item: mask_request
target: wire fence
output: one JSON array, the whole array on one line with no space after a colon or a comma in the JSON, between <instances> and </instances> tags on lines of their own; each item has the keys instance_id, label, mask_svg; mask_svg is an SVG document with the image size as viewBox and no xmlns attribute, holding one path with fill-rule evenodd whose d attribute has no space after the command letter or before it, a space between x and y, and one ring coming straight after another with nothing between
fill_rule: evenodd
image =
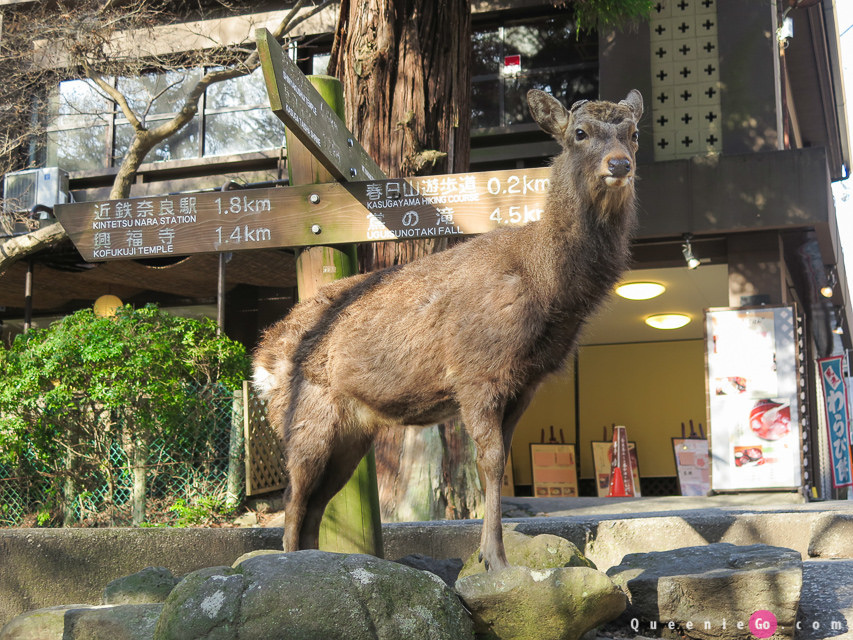
<instances>
[{"instance_id":1,"label":"wire fence","mask_svg":"<svg viewBox=\"0 0 853 640\"><path fill-rule=\"evenodd\" d=\"M180 425L165 425L149 443L133 434L116 416L105 416L102 436L95 442L80 442L68 451L63 465L40 459L33 448L25 449L13 463L0 463L0 526L41 526L45 525L112 526L173 523L199 504L208 512L225 511L236 506L242 498L244 481L243 434L243 392L229 390L221 386L207 386L196 390L197 402L192 402Z\"/></svg>"}]
</instances>

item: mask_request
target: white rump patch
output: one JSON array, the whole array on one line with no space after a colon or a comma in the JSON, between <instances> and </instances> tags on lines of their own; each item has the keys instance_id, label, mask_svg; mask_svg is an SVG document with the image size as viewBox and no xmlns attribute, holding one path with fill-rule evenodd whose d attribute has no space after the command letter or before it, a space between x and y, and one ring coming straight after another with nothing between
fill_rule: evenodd
<instances>
[{"instance_id":1,"label":"white rump patch","mask_svg":"<svg viewBox=\"0 0 853 640\"><path fill-rule=\"evenodd\" d=\"M253 384L257 391L263 396L267 395L276 387L276 379L274 375L263 367L261 366L257 366L254 371L253 378Z\"/></svg>"}]
</instances>

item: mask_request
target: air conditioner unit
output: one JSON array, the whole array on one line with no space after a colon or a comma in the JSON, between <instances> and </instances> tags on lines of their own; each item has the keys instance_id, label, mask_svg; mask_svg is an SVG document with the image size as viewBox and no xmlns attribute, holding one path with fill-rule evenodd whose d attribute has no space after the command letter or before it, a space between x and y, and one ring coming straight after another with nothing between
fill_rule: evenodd
<instances>
[{"instance_id":1,"label":"air conditioner unit","mask_svg":"<svg viewBox=\"0 0 853 640\"><path fill-rule=\"evenodd\" d=\"M3 191L2 224L0 224L0 235L18 235L39 228L42 222L53 219L48 212L36 210L40 206L52 208L55 204L63 204L69 202L69 191L68 172L55 167L10 172L4 176Z\"/></svg>"}]
</instances>

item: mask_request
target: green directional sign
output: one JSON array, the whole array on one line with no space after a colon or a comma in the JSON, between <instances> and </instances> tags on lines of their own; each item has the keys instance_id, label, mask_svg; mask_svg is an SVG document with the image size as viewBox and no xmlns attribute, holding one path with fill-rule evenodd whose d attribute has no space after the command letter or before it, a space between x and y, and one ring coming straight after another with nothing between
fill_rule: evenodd
<instances>
[{"instance_id":1,"label":"green directional sign","mask_svg":"<svg viewBox=\"0 0 853 640\"><path fill-rule=\"evenodd\" d=\"M324 100L294 63L267 29L258 29L255 35L272 110L336 179L344 181L359 181L379 179L386 176L356 140L340 118Z\"/></svg>"}]
</instances>

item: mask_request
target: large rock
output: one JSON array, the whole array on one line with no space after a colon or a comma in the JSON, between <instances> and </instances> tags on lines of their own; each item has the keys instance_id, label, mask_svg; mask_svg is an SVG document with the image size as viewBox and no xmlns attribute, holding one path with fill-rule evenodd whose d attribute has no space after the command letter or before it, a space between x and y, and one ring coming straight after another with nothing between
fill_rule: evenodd
<instances>
[{"instance_id":1,"label":"large rock","mask_svg":"<svg viewBox=\"0 0 853 640\"><path fill-rule=\"evenodd\" d=\"M853 630L853 560L849 559L822 559L803 561L803 584L796 635L797 640L817 640L828 638L835 640L851 637Z\"/></svg>"},{"instance_id":2,"label":"large rock","mask_svg":"<svg viewBox=\"0 0 853 640\"><path fill-rule=\"evenodd\" d=\"M513 530L506 529L503 533L504 544L508 562L513 566L522 566L540 570L562 567L582 567L595 568L594 564L584 556L575 544L559 536L548 534L542 534L535 536L529 536ZM479 559L479 549L468 558L459 574L460 578L485 572L485 566Z\"/></svg>"},{"instance_id":3,"label":"large rock","mask_svg":"<svg viewBox=\"0 0 853 640\"><path fill-rule=\"evenodd\" d=\"M246 559L237 566L204 569L190 574L173 590L165 605L155 636L159 640L191 640L198 638L225 640L240 638L288 639L346 638L350 640L407 640L414 638L429 640L459 640L473 637L472 623L456 595L438 578L421 571L365 555L348 555L309 550L299 552L262 555Z\"/></svg>"},{"instance_id":4,"label":"large rock","mask_svg":"<svg viewBox=\"0 0 853 640\"><path fill-rule=\"evenodd\" d=\"M626 598L622 591L603 573L589 567L563 567L537 570L519 566L513 566L502 571L477 574L458 579L455 589L473 616L478 637L506 640L576 640L588 631L619 616L625 610Z\"/></svg>"},{"instance_id":5,"label":"large rock","mask_svg":"<svg viewBox=\"0 0 853 640\"><path fill-rule=\"evenodd\" d=\"M0 640L152 640L157 623L163 604L143 604L139 605L94 606L88 605L71 605L46 608L25 613L9 621L0 631Z\"/></svg>"},{"instance_id":6,"label":"large rock","mask_svg":"<svg viewBox=\"0 0 853 640\"><path fill-rule=\"evenodd\" d=\"M607 574L628 593L630 603L624 617L642 632L653 626L679 629L688 637L709 640L728 638L752 638L756 635L749 625L775 623L776 629L772 636L766 635L768 628L759 629L762 637L793 638L802 584L802 563L800 554L790 549L765 545L736 546L728 543L716 543L709 545L625 556L621 564L610 569Z\"/></svg>"},{"instance_id":7,"label":"large rock","mask_svg":"<svg viewBox=\"0 0 853 640\"><path fill-rule=\"evenodd\" d=\"M178 582L170 570L164 567L148 567L134 574L113 580L104 589L103 604L134 604L163 603L171 591Z\"/></svg>"}]
</instances>

